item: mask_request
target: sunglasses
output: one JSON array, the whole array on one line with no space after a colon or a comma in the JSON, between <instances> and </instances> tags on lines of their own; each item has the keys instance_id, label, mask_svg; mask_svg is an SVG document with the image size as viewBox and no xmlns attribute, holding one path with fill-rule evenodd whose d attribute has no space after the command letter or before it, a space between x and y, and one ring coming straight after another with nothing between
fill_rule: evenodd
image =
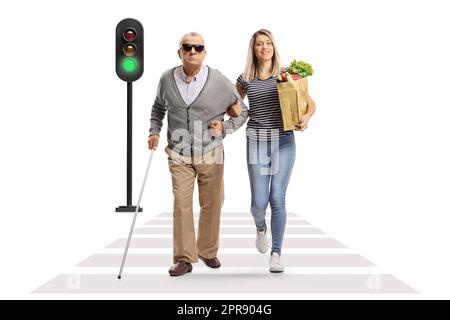
<instances>
[{"instance_id":1,"label":"sunglasses","mask_svg":"<svg viewBox=\"0 0 450 320\"><path fill-rule=\"evenodd\" d=\"M196 45L186 44L182 44L181 47L185 52L191 52L193 47L197 53L199 53L203 52L204 48L205 48L204 45Z\"/></svg>"}]
</instances>

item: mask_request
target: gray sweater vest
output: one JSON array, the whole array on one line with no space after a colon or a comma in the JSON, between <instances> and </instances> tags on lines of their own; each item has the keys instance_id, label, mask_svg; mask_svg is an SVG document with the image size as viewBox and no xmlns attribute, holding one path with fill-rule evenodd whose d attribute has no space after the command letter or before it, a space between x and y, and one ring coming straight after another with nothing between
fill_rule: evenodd
<instances>
[{"instance_id":1,"label":"gray sweater vest","mask_svg":"<svg viewBox=\"0 0 450 320\"><path fill-rule=\"evenodd\" d=\"M246 121L248 112L233 84L217 70L208 67L208 76L205 84L198 96L190 105L186 105L180 94L174 78L174 68L167 70L162 75L158 87L157 95L151 111L151 118L150 135L159 134L162 127L162 123L166 113L168 117L167 141L176 152L188 156L195 156L207 153L222 144L223 137L227 134L233 132L242 126ZM223 118L229 106L237 100L241 101L242 111L238 117L230 117L227 121ZM214 137L212 129L207 128L213 120L221 121L224 129L224 134L218 137Z\"/></svg>"}]
</instances>

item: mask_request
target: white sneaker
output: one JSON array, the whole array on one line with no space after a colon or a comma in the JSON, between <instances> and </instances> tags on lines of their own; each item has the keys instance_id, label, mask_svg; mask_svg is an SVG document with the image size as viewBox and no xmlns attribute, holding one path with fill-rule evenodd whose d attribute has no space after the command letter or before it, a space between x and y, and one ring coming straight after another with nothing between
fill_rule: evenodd
<instances>
[{"instance_id":1,"label":"white sneaker","mask_svg":"<svg viewBox=\"0 0 450 320\"><path fill-rule=\"evenodd\" d=\"M257 250L261 253L266 253L268 250L270 245L268 239L267 240L266 230L262 231L257 230L257 234L256 238L255 243Z\"/></svg>"},{"instance_id":2,"label":"white sneaker","mask_svg":"<svg viewBox=\"0 0 450 320\"><path fill-rule=\"evenodd\" d=\"M269 271L272 273L281 273L284 271L284 267L281 263L280 259L280 255L277 253L275 252L271 255L270 260L270 266Z\"/></svg>"}]
</instances>

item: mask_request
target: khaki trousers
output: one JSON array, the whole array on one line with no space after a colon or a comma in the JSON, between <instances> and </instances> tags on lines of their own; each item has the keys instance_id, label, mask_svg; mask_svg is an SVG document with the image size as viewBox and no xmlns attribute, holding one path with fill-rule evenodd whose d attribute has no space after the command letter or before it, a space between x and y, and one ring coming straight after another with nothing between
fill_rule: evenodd
<instances>
[{"instance_id":1,"label":"khaki trousers","mask_svg":"<svg viewBox=\"0 0 450 320\"><path fill-rule=\"evenodd\" d=\"M223 167L224 153L222 145L199 158L194 158L182 156L167 146L165 150L168 156L169 167L171 174L174 199L173 210L173 263L182 260L191 263L198 262L198 254L207 259L216 258L219 244L220 214L224 199ZM200 211L197 239L195 233L193 210L193 198L194 184L197 177Z\"/></svg>"}]
</instances>

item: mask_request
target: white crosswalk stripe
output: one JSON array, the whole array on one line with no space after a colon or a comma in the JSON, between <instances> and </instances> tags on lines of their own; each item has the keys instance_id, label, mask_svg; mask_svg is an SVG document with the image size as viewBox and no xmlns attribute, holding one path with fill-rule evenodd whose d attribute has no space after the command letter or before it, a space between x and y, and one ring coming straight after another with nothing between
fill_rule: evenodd
<instances>
[{"instance_id":1,"label":"white crosswalk stripe","mask_svg":"<svg viewBox=\"0 0 450 320\"><path fill-rule=\"evenodd\" d=\"M260 293L299 294L312 293L335 294L349 293L394 294L416 293L416 291L395 277L325 233L294 213L288 213L288 217L283 247L282 261L285 267L285 273L275 275L268 272L269 254L259 254L254 247L255 229L252 217L248 212L222 213L219 258L223 266L219 269L209 269L201 262L193 264L194 268L192 273L176 278L170 277L167 272L172 263L172 213L166 212L136 228L130 247L122 280L117 280L117 274L126 241L125 235L109 244L103 249L82 261L66 273L58 276L34 291L41 294L72 293L100 294L105 293L214 293L218 294L239 293ZM194 221L198 223L198 212ZM192 285L186 286L187 281Z\"/></svg>"}]
</instances>

